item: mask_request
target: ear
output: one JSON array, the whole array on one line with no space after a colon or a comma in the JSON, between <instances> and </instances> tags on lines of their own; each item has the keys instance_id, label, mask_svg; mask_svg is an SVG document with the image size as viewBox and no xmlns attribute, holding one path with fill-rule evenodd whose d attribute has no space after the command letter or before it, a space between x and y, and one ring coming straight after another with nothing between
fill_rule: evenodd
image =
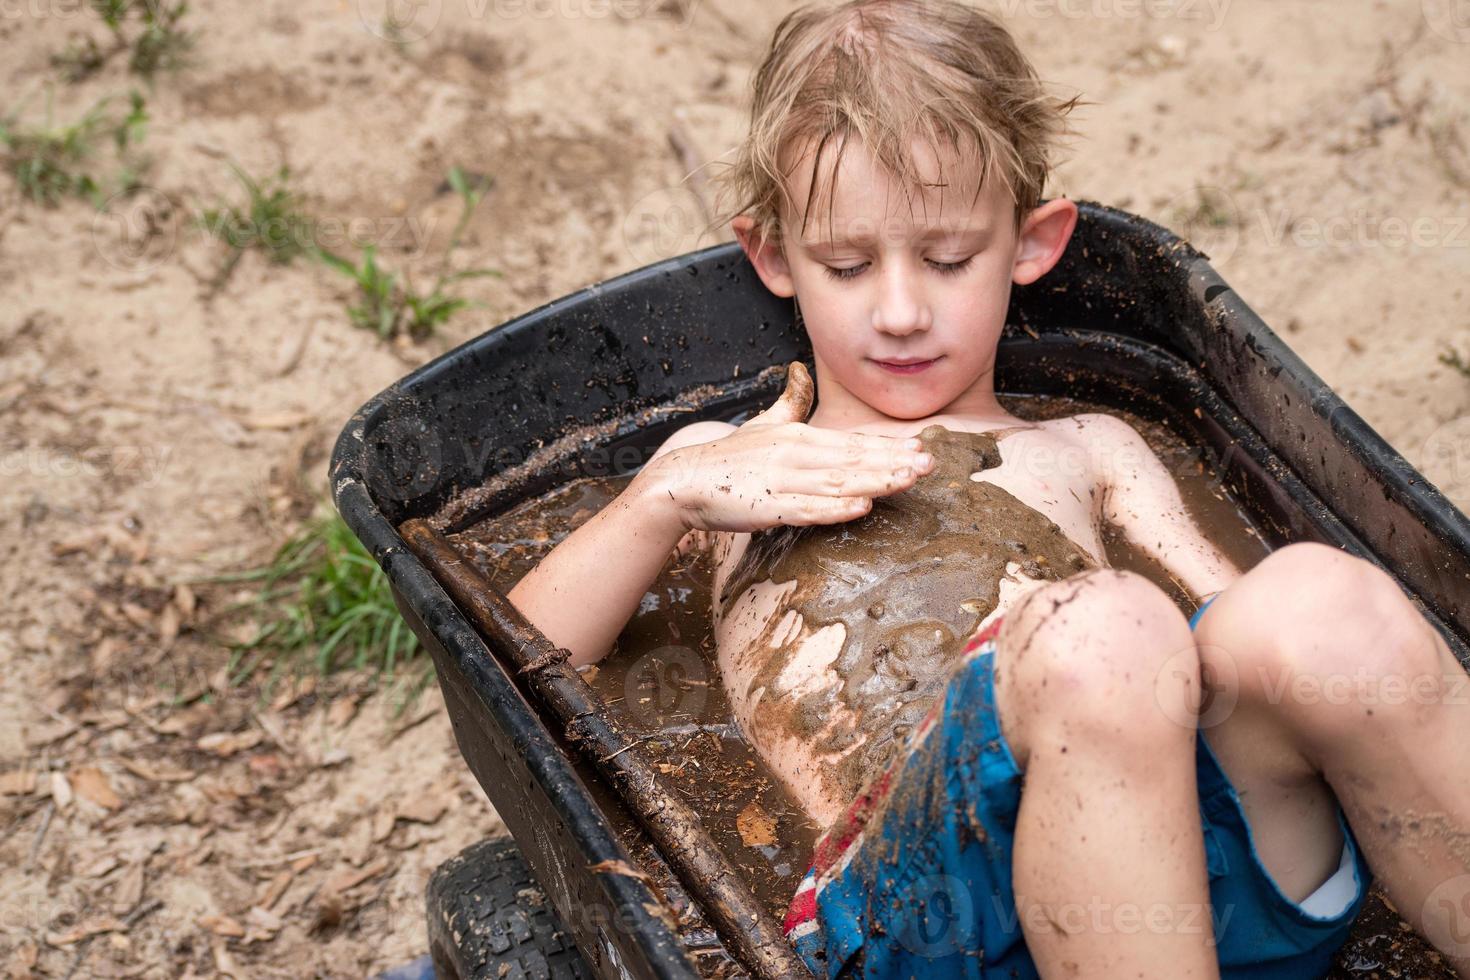
<instances>
[{"instance_id":1,"label":"ear","mask_svg":"<svg viewBox=\"0 0 1470 980\"><path fill-rule=\"evenodd\" d=\"M1013 282L1019 285L1030 285L1051 270L1059 260L1067 247L1078 220L1078 209L1075 203L1066 199L1055 199L1033 209L1024 219L1018 236L1017 253L1013 271Z\"/></svg>"},{"instance_id":2,"label":"ear","mask_svg":"<svg viewBox=\"0 0 1470 980\"><path fill-rule=\"evenodd\" d=\"M763 282L770 291L778 296L790 298L795 294L794 283L787 261L777 241L768 238L764 243L759 243L754 219L747 215L740 215L732 219L731 227L737 239Z\"/></svg>"}]
</instances>

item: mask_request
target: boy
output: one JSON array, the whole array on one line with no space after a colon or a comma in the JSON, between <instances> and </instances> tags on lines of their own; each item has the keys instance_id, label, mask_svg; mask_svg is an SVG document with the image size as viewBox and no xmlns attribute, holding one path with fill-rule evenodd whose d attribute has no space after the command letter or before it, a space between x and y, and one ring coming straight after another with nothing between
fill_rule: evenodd
<instances>
[{"instance_id":1,"label":"boy","mask_svg":"<svg viewBox=\"0 0 1470 980\"><path fill-rule=\"evenodd\" d=\"M781 23L755 82L751 132L727 180L742 199L732 228L767 288L796 299L814 350L817 383L793 364L781 399L740 427L705 421L675 432L617 500L565 539L509 596L578 665L604 656L672 550L714 549L717 631L721 675L746 736L826 832L787 919L788 933L818 976L1296 977L1321 974L1345 936L1375 871L1399 910L1460 966L1470 961L1470 784L1449 778L1470 748L1470 717L1447 696L1464 671L1386 574L1320 544L1285 546L1242 575L1197 531L1164 468L1127 424L1101 413L1029 424L1006 413L993 393L994 361L1011 285L1036 282L1060 259L1077 220L1071 201L1041 201L1050 152L1070 105L1048 98L1006 31L988 16L948 0L856 0L797 11ZM1189 623L1161 590L1138 576L1107 569L1098 531L1111 521L1205 603ZM1302 684L1347 674L1360 682L1349 697L1302 697ZM1418 679L1416 699L1377 697L1361 681Z\"/></svg>"}]
</instances>

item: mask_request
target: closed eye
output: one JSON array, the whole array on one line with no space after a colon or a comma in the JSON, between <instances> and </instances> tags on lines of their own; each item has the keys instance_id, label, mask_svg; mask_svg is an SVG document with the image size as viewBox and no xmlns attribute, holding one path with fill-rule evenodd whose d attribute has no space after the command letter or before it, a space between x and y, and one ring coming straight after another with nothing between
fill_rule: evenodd
<instances>
[{"instance_id":1,"label":"closed eye","mask_svg":"<svg viewBox=\"0 0 1470 980\"><path fill-rule=\"evenodd\" d=\"M960 260L953 262L942 262L926 259L926 263L937 272L944 274L956 274L962 272L970 265L973 260L974 256L972 255Z\"/></svg>"},{"instance_id":2,"label":"closed eye","mask_svg":"<svg viewBox=\"0 0 1470 980\"><path fill-rule=\"evenodd\" d=\"M867 267L868 263L864 262L850 267L836 267L828 265L824 265L824 270L829 277L836 280L849 280L856 277Z\"/></svg>"}]
</instances>

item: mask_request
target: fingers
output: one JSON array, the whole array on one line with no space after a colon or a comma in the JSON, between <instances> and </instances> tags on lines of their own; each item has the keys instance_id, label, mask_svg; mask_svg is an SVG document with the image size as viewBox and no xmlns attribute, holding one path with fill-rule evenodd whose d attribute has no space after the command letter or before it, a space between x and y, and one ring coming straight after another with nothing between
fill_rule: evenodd
<instances>
[{"instance_id":1,"label":"fingers","mask_svg":"<svg viewBox=\"0 0 1470 980\"><path fill-rule=\"evenodd\" d=\"M901 460L896 466L885 462L868 468L810 468L794 470L782 481L781 489L785 492L823 496L843 496L847 497L880 496L902 491L911 487L928 468L918 468Z\"/></svg>"},{"instance_id":2,"label":"fingers","mask_svg":"<svg viewBox=\"0 0 1470 980\"><path fill-rule=\"evenodd\" d=\"M872 505L871 497L834 497L799 494L776 494L769 498L770 519L773 523L794 526L840 523L858 518L868 513Z\"/></svg>"}]
</instances>

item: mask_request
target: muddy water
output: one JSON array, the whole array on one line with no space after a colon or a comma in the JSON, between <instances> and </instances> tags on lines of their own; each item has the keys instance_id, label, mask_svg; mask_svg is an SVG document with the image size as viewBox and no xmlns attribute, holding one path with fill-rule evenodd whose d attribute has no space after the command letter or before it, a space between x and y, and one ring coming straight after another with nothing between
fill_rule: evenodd
<instances>
[{"instance_id":1,"label":"muddy water","mask_svg":"<svg viewBox=\"0 0 1470 980\"><path fill-rule=\"evenodd\" d=\"M589 679L606 700L617 703L651 739L641 747L661 766L670 785L705 816L707 827L773 914L781 915L807 863L816 831L736 732L718 675L710 620L712 571L705 556L695 556L666 566L609 655ZM456 545L505 592L560 540L617 495L626 479L580 480L455 536ZM1161 425L1109 409L1134 424L1174 476L1193 519L1238 568L1249 569L1269 551L1246 515L1225 492L1206 455ZM1438 955L1404 925L1383 901L1378 884L1329 976L1330 980L1364 977L1451 977ZM637 828L625 818L610 791L591 778L587 784L612 819L623 842L664 891L679 920L679 935L706 977L743 976ZM1107 564L1140 572L1164 589L1186 614L1194 612L1196 601L1157 564L1131 547L1115 530L1103 529ZM1096 406L1066 399L1004 397L1005 406L1021 418L1036 420L1097 410Z\"/></svg>"},{"instance_id":2,"label":"muddy water","mask_svg":"<svg viewBox=\"0 0 1470 980\"><path fill-rule=\"evenodd\" d=\"M645 733L668 733L646 745L667 764L670 781L695 802L732 858L747 870L772 909L783 908L803 869L814 830L786 798L734 730L717 671L710 616L712 571L705 556L693 556L665 568L609 655L591 675L591 683L608 701L620 704ZM994 606L995 596L948 594L999 577L989 565L1020 559L1036 575L1049 567L1058 578L1088 565L1083 553L1041 516L992 484L962 479L938 479L935 470L922 493L903 494L924 506L874 508L869 537L911 540L936 537L934 528L919 535L916 523L948 521L982 512L1015 525L1016 533L992 535L1015 542L1016 552L939 562L939 567L964 566L963 582L943 580L944 607L959 609L959 599L970 600L970 628ZM582 479L455 536L456 545L505 592L562 538L616 496L628 478ZM1227 497L1199 454L1166 428L1119 412L1141 431L1175 477L1191 512L1209 535L1241 568L1253 565L1267 552L1245 514ZM936 623L896 607L886 609L866 593L824 610L854 630L873 633L868 649L897 648L901 637L916 630L932 640ZM1183 611L1192 613L1195 602L1158 566L1115 533L1105 535L1108 563L1146 574L1173 595ZM1026 419L1038 419L1098 410L1096 406L1065 399L1007 398L1007 408ZM905 667L866 662L850 666L855 687L886 670L881 680L900 687ZM932 428L934 437L963 441L978 460L995 451L996 438ZM777 845L747 845L762 817L775 820ZM853 559L876 558L872 541L853 539ZM941 636L959 637L967 624L944 622ZM738 825L741 812L746 814L744 838Z\"/></svg>"}]
</instances>

